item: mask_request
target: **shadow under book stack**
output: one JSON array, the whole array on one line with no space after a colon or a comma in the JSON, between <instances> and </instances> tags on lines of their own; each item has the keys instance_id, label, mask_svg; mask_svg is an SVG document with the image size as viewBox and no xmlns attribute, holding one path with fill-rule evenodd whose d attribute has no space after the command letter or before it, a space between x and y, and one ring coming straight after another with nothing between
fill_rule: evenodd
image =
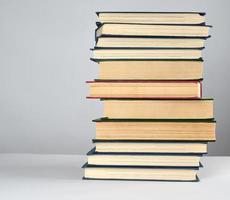
<instances>
[{"instance_id":1,"label":"shadow under book stack","mask_svg":"<svg viewBox=\"0 0 230 200\"><path fill-rule=\"evenodd\" d=\"M96 137L93 141L96 147L87 154L88 162L83 166L85 171L84 179L140 180L185 181L198 181L197 173L201 165L200 160L203 154L207 154L207 143L216 139L215 132L216 125L213 114L213 99L202 98L203 61L201 55L205 40L209 37L209 26L205 25L205 13L186 12L97 12L98 20L96 32L96 44L93 53L92 60L99 64L99 78L92 81L87 82L90 88L89 98L102 100L104 107L104 117L94 120L96 127Z\"/></svg>"}]
</instances>

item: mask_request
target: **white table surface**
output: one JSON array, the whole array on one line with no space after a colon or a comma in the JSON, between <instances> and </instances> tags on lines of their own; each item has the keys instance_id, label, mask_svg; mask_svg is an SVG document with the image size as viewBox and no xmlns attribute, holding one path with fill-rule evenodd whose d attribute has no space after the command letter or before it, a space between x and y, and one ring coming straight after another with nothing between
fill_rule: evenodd
<instances>
[{"instance_id":1,"label":"white table surface","mask_svg":"<svg viewBox=\"0 0 230 200\"><path fill-rule=\"evenodd\" d=\"M199 199L215 200L230 199L230 157L204 157L202 162L204 166L199 172L201 181L193 183L183 182L152 182L146 181L104 181L82 180L83 171L81 167L86 160L86 156L70 155L55 155L21 154L0 154L0 200L35 200L39 199L46 200L78 200L83 199L98 200L96 199L105 200L121 199L128 200L156 199L157 200L172 199L181 200Z\"/></svg>"}]
</instances>

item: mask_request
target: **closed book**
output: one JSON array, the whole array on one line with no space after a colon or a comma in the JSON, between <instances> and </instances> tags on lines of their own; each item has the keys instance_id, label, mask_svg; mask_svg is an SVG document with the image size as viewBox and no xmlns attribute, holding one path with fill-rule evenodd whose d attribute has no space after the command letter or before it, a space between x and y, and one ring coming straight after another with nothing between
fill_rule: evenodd
<instances>
[{"instance_id":1,"label":"closed book","mask_svg":"<svg viewBox=\"0 0 230 200\"><path fill-rule=\"evenodd\" d=\"M98 62L99 66L99 79L102 80L199 80L203 78L203 60L119 60L113 61L115 60L111 60L103 61L101 60Z\"/></svg>"},{"instance_id":2,"label":"closed book","mask_svg":"<svg viewBox=\"0 0 230 200\"><path fill-rule=\"evenodd\" d=\"M193 99L195 100L189 99L170 99L172 100L164 99L160 100L154 99L122 99L113 98L109 99L102 99L104 106L104 116L113 119L171 119L206 119L213 118L213 99Z\"/></svg>"},{"instance_id":3,"label":"closed book","mask_svg":"<svg viewBox=\"0 0 230 200\"><path fill-rule=\"evenodd\" d=\"M149 60L154 59L180 59L184 60L189 59L198 59L202 57L202 48L196 49L178 49L180 48L174 49L169 49L153 48L149 49L143 48L119 48L121 49L115 48L94 48L93 50L92 48L93 55L92 59L109 60L107 59L122 60L134 60L138 59L142 60L145 59Z\"/></svg>"},{"instance_id":4,"label":"closed book","mask_svg":"<svg viewBox=\"0 0 230 200\"><path fill-rule=\"evenodd\" d=\"M98 80L94 81L86 81L90 87L90 93L88 97L89 98L125 98L156 99L198 99L202 97L202 86L201 81L137 81L139 80L133 81L129 80L125 81L109 81Z\"/></svg>"},{"instance_id":5,"label":"closed book","mask_svg":"<svg viewBox=\"0 0 230 200\"><path fill-rule=\"evenodd\" d=\"M205 13L203 12L113 12L105 11L103 12L97 12L98 20L101 23L121 23L152 24L201 24L205 23Z\"/></svg>"},{"instance_id":6,"label":"closed book","mask_svg":"<svg viewBox=\"0 0 230 200\"><path fill-rule=\"evenodd\" d=\"M87 163L83 166L84 170L84 175L83 179L98 180L129 180L138 181L142 180L142 181L146 180L165 181L197 181L199 180L197 176L198 167L187 168L169 167L164 167L142 166L134 166L130 167L124 166L100 166L90 165Z\"/></svg>"},{"instance_id":7,"label":"closed book","mask_svg":"<svg viewBox=\"0 0 230 200\"><path fill-rule=\"evenodd\" d=\"M115 166L141 166L172 167L183 167L181 168L190 167L199 167L200 165L200 159L202 156L202 154L182 154L176 153L172 154L168 153L149 153L133 152L129 153L125 152L97 152L96 153L95 148L90 151L87 153L88 164L93 165Z\"/></svg>"},{"instance_id":8,"label":"closed book","mask_svg":"<svg viewBox=\"0 0 230 200\"><path fill-rule=\"evenodd\" d=\"M147 141L139 140L133 140L129 141L125 140L102 140L94 139L93 142L95 146L95 151L98 152L111 152L111 153L115 152L136 153L162 153L160 154L167 153L174 154L178 153L183 154L197 154L195 153L206 154L207 152L207 142L200 142L182 141L178 142L174 141L157 141L145 140Z\"/></svg>"},{"instance_id":9,"label":"closed book","mask_svg":"<svg viewBox=\"0 0 230 200\"><path fill-rule=\"evenodd\" d=\"M113 37L98 37L96 43L95 47L98 48L183 48L187 49L192 48L203 48L204 46L205 39L199 38L161 38L141 37L117 37L111 36Z\"/></svg>"},{"instance_id":10,"label":"closed book","mask_svg":"<svg viewBox=\"0 0 230 200\"><path fill-rule=\"evenodd\" d=\"M127 24L121 23L106 23L102 24L97 28L95 32L95 36L96 38L102 36L117 36L144 37L142 36L149 37L171 37L192 38L205 38L209 37L209 32L210 26L204 25L186 25L182 24L178 25L158 24L133 24L125 23Z\"/></svg>"},{"instance_id":11,"label":"closed book","mask_svg":"<svg viewBox=\"0 0 230 200\"><path fill-rule=\"evenodd\" d=\"M215 141L216 137L215 132L216 127L216 123L214 119L118 119L100 118L102 119L94 120L96 124L96 139L104 141L106 140L111 141L118 140L134 142L138 140L143 141L152 141L150 142L158 141ZM151 149L151 146L147 147ZM144 148L143 146L138 148Z\"/></svg>"}]
</instances>

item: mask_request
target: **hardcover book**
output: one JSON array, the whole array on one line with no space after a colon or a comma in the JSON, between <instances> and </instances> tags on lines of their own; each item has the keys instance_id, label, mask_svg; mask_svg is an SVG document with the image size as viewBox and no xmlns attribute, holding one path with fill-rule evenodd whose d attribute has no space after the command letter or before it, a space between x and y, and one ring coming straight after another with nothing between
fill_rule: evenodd
<instances>
[{"instance_id":1,"label":"hardcover book","mask_svg":"<svg viewBox=\"0 0 230 200\"><path fill-rule=\"evenodd\" d=\"M197 172L199 168L195 167L189 169L187 168L167 167L140 166L136 167L132 166L133 167L121 166L100 166L90 165L86 163L83 167L84 169L84 175L83 179L100 180L144 180L167 181L198 181Z\"/></svg>"},{"instance_id":2,"label":"hardcover book","mask_svg":"<svg viewBox=\"0 0 230 200\"><path fill-rule=\"evenodd\" d=\"M205 13L201 12L97 12L98 20L101 23L120 23L151 24L201 24L205 23Z\"/></svg>"},{"instance_id":3,"label":"hardcover book","mask_svg":"<svg viewBox=\"0 0 230 200\"><path fill-rule=\"evenodd\" d=\"M178 25L156 24L135 24L109 23L105 23L100 25L97 29L95 33L96 38L102 36L128 36L137 37L141 36L150 37L173 37L192 38L205 38L209 37L209 30L210 26L204 25L186 25L182 24Z\"/></svg>"},{"instance_id":4,"label":"hardcover book","mask_svg":"<svg viewBox=\"0 0 230 200\"><path fill-rule=\"evenodd\" d=\"M191 38L187 39L183 38L164 38L134 37L99 37L97 39L95 47L98 48L183 48L203 48L204 46L205 39L199 38Z\"/></svg>"},{"instance_id":5,"label":"hardcover book","mask_svg":"<svg viewBox=\"0 0 230 200\"><path fill-rule=\"evenodd\" d=\"M203 60L198 60L115 60L117 61L111 60L104 61L102 60L98 61L99 67L99 79L102 80L199 80L203 78Z\"/></svg>"},{"instance_id":6,"label":"hardcover book","mask_svg":"<svg viewBox=\"0 0 230 200\"><path fill-rule=\"evenodd\" d=\"M207 142L200 142L182 141L178 142L174 141L167 140L169 141L158 141L144 140L146 141L140 140L106 140L94 139L93 142L95 145L95 151L98 152L111 152L111 153L115 152L136 153L162 153L160 154L167 153L174 154L178 153L183 154L192 154L196 153L201 154L206 154L207 152Z\"/></svg>"},{"instance_id":7,"label":"hardcover book","mask_svg":"<svg viewBox=\"0 0 230 200\"><path fill-rule=\"evenodd\" d=\"M102 99L104 104L104 116L113 119L171 119L209 119L213 118L213 99L201 99L197 100L187 99L170 99L172 100L164 99L160 100L152 99L122 99L113 98L109 99Z\"/></svg>"},{"instance_id":8,"label":"hardcover book","mask_svg":"<svg viewBox=\"0 0 230 200\"><path fill-rule=\"evenodd\" d=\"M95 81L87 81L90 87L90 94L88 98L124 98L157 99L198 99L202 97L202 86L201 81L136 81L103 81L97 80Z\"/></svg>"},{"instance_id":9,"label":"hardcover book","mask_svg":"<svg viewBox=\"0 0 230 200\"><path fill-rule=\"evenodd\" d=\"M146 166L167 167L179 167L183 168L190 167L199 167L200 165L200 159L202 155L203 154L182 154L176 153L178 154L156 153L127 153L121 152L117 153L117 152L112 153L102 152L96 152L95 149L90 150L87 155L88 163L88 164L92 165L113 166Z\"/></svg>"},{"instance_id":10,"label":"hardcover book","mask_svg":"<svg viewBox=\"0 0 230 200\"><path fill-rule=\"evenodd\" d=\"M120 48L122 49L110 48L103 49L101 48L94 48L96 49L92 49L93 55L92 59L109 60L107 59L122 60L134 60L138 59L142 60L144 59L148 60L155 59L180 59L184 60L189 59L198 59L202 57L202 49L151 49L132 49L126 48L128 49Z\"/></svg>"},{"instance_id":11,"label":"hardcover book","mask_svg":"<svg viewBox=\"0 0 230 200\"><path fill-rule=\"evenodd\" d=\"M108 141L117 140L123 140L134 141L138 140L147 141L215 141L215 131L216 123L214 119L141 119L115 119L101 118L103 119L93 120L96 124L96 139L101 140L110 140Z\"/></svg>"}]
</instances>

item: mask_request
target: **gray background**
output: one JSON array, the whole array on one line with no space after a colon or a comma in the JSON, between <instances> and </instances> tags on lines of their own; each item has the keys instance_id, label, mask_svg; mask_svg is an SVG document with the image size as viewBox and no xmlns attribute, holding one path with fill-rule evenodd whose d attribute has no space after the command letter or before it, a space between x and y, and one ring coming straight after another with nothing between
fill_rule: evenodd
<instances>
[{"instance_id":1,"label":"gray background","mask_svg":"<svg viewBox=\"0 0 230 200\"><path fill-rule=\"evenodd\" d=\"M229 92L230 62L229 49L230 43L229 30L229 21L230 17L228 1L186 1L182 1L124 0L112 0L108 1L94 0L77 1L73 0L0 0L0 153L43 153L84 154L92 147L91 140L95 134L95 128L91 120L102 116L102 104L96 100L85 100L88 88L84 81L96 78L98 72L97 65L89 60L91 53L89 49L94 46L94 33L96 17L95 11L170 11L202 11L207 12L206 21L215 27L211 31L212 36L206 43L206 48L203 53L205 64L204 89L204 97L215 97L215 115L218 123L217 132L217 142L209 145L209 155L230 155L230 122L229 105L230 97Z\"/></svg>"}]
</instances>

